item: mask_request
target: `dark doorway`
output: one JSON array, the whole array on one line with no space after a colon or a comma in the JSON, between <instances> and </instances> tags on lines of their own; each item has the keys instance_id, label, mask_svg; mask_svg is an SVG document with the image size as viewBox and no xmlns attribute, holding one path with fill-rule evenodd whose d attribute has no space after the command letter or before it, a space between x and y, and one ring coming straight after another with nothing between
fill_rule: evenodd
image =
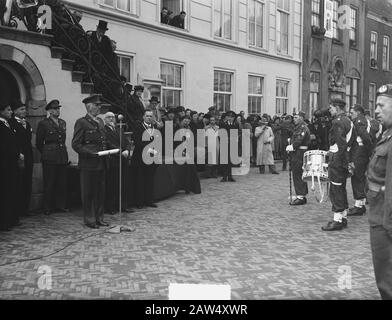
<instances>
[{"instance_id":1,"label":"dark doorway","mask_svg":"<svg viewBox=\"0 0 392 320\"><path fill-rule=\"evenodd\" d=\"M16 100L20 100L20 94L18 85L16 80L12 74L5 68L1 66L0 67L0 96L3 101L8 104Z\"/></svg>"}]
</instances>

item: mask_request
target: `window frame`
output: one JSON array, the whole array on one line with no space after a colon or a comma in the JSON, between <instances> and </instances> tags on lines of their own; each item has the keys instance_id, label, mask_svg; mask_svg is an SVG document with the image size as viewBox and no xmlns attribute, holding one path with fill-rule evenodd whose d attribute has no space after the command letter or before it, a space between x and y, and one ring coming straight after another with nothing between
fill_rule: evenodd
<instances>
[{"instance_id":1,"label":"window frame","mask_svg":"<svg viewBox=\"0 0 392 320\"><path fill-rule=\"evenodd\" d=\"M267 37L267 20L266 22L267 16L266 12L267 8L267 4L266 0L249 0L248 5L247 27L248 33L248 39L247 39L249 47L257 49L266 49ZM257 27L256 23L257 19L256 14L256 5L255 7L254 18L255 16L254 25L254 44L251 43L250 34L251 36L250 27L251 22L250 17L250 1L261 4L262 8L262 45L260 46L257 45Z\"/></svg>"},{"instance_id":2,"label":"window frame","mask_svg":"<svg viewBox=\"0 0 392 320\"><path fill-rule=\"evenodd\" d=\"M216 8L216 0L213 0L213 17L212 15L213 22L212 24L213 30L212 30L214 39L217 39L234 42L236 37L235 36L235 1L233 0L219 0L221 4L220 17L220 27L222 35L220 36L216 35L216 29L217 23L215 18L215 14L218 10ZM231 34L230 38L226 38L224 34L224 29L225 5L230 1L231 7Z\"/></svg>"},{"instance_id":3,"label":"window frame","mask_svg":"<svg viewBox=\"0 0 392 320\"><path fill-rule=\"evenodd\" d=\"M389 71L390 69L390 37L385 35L383 37L383 47L382 54L383 52L382 61L382 70L385 71ZM387 48L385 45L385 40L387 40ZM386 47L386 51L385 49Z\"/></svg>"},{"instance_id":4,"label":"window frame","mask_svg":"<svg viewBox=\"0 0 392 320\"><path fill-rule=\"evenodd\" d=\"M189 6L188 8L189 2L190 1L184 0L178 0L181 1L181 11L185 11L186 13L184 29L179 28L172 26L168 24L163 24L161 21L161 13L163 6L163 0L158 0L157 11L158 9L157 15L157 19L158 23L162 26L166 26L172 28L173 28L176 30L180 30L189 31L190 29L190 21L188 11L189 13Z\"/></svg>"},{"instance_id":5,"label":"window frame","mask_svg":"<svg viewBox=\"0 0 392 320\"><path fill-rule=\"evenodd\" d=\"M358 39L359 41L358 32L358 26L359 26L358 22L359 14L359 10L357 7L351 6L350 7L350 26L349 35L350 47L355 48L359 47L358 46ZM353 12L355 12L355 26L352 25L353 21ZM352 37L353 33L355 38L353 40ZM353 44L355 41L355 45Z\"/></svg>"},{"instance_id":6,"label":"window frame","mask_svg":"<svg viewBox=\"0 0 392 320\"><path fill-rule=\"evenodd\" d=\"M310 73L310 79L309 98L309 108L312 115L312 111L319 109L321 98L320 100L321 94L321 71L311 70ZM312 74L317 74L318 76L318 91L312 91L312 87L311 84L313 83L311 79L312 79ZM317 98L316 108L311 102L314 101L312 98L315 94Z\"/></svg>"},{"instance_id":7,"label":"window frame","mask_svg":"<svg viewBox=\"0 0 392 320\"><path fill-rule=\"evenodd\" d=\"M341 0L333 0L333 4L332 23L332 38L336 41L342 42L342 32L338 25L339 16L338 9L339 8L341 4Z\"/></svg>"},{"instance_id":8,"label":"window frame","mask_svg":"<svg viewBox=\"0 0 392 320\"><path fill-rule=\"evenodd\" d=\"M350 108L355 104L361 103L360 102L360 78L351 76L348 76L346 79L346 103L348 108ZM353 88L354 90L353 82L355 81L357 82L356 91L356 95L354 96L353 93ZM348 95L347 88L348 86L347 81L350 81L350 92ZM355 97L356 97L355 103L353 100L353 97Z\"/></svg>"},{"instance_id":9,"label":"window frame","mask_svg":"<svg viewBox=\"0 0 392 320\"><path fill-rule=\"evenodd\" d=\"M121 58L126 58L130 60L130 68L129 72L130 76L129 82L134 83L135 81L135 59L135 54L129 53L122 51L116 51L117 56L119 59L120 60L118 65L120 72L121 73L121 66L120 64Z\"/></svg>"},{"instance_id":10,"label":"window frame","mask_svg":"<svg viewBox=\"0 0 392 320\"><path fill-rule=\"evenodd\" d=\"M378 58L378 33L375 31L371 31L370 38L370 67L375 69L377 68ZM371 62L373 58L376 62L376 66L372 66L371 63ZM375 37L375 42L373 42L373 34ZM374 52L372 52L373 50L373 44L374 46Z\"/></svg>"},{"instance_id":11,"label":"window frame","mask_svg":"<svg viewBox=\"0 0 392 320\"><path fill-rule=\"evenodd\" d=\"M291 14L291 3L292 2L288 1L288 10L280 8L277 2L276 7L276 49L277 53L281 55L288 56L291 54L290 37ZM282 31L280 30L281 26L282 25L278 23L281 22L281 15L286 15L287 17L287 51L283 52L282 49ZM287 1L285 0L280 0L283 1ZM278 38L279 40L279 45L278 42Z\"/></svg>"},{"instance_id":12,"label":"window frame","mask_svg":"<svg viewBox=\"0 0 392 320\"><path fill-rule=\"evenodd\" d=\"M235 85L235 72L231 70L218 68L214 68L213 73L213 101L212 105L218 107L215 103L215 95L225 95L230 96L230 105L229 109L230 111L232 109L235 99L234 101ZM231 91L223 91L215 90L215 74L216 72L225 73L230 75L230 83ZM219 82L218 84L218 90L219 88ZM225 112L229 110L227 110L223 110ZM216 109L220 111L222 110Z\"/></svg>"},{"instance_id":13,"label":"window frame","mask_svg":"<svg viewBox=\"0 0 392 320\"><path fill-rule=\"evenodd\" d=\"M311 19L311 26L315 26L321 28L323 24L322 23L322 10L321 6L323 1L321 0L311 0L311 14L312 12ZM314 24L314 17L317 17L318 21L318 25ZM313 10L317 7L315 3L315 2L318 2L318 8L318 12L317 12Z\"/></svg>"},{"instance_id":14,"label":"window frame","mask_svg":"<svg viewBox=\"0 0 392 320\"><path fill-rule=\"evenodd\" d=\"M280 114L289 113L290 107L290 89L291 81L287 79L279 78L277 78L275 84L275 112L276 114ZM281 83L286 83L287 85L287 97L277 95L278 82ZM286 106L287 110L281 110L284 112L278 112L278 100L283 100L287 101L287 105Z\"/></svg>"},{"instance_id":15,"label":"window frame","mask_svg":"<svg viewBox=\"0 0 392 320\"><path fill-rule=\"evenodd\" d=\"M141 0L127 0L130 4L130 11L118 8L118 1L120 0L113 0L113 5L108 5L110 4L105 3L105 0L100 0L99 4L104 7L113 10L118 11L122 13L135 16L139 16L139 12L138 11L140 6L139 5L139 1ZM131 3L133 2L135 3L134 6L135 12L133 12L131 11L132 7Z\"/></svg>"},{"instance_id":16,"label":"window frame","mask_svg":"<svg viewBox=\"0 0 392 320\"><path fill-rule=\"evenodd\" d=\"M260 115L264 113L265 113L265 79L266 79L265 75L255 74L249 73L248 76L248 115ZM262 93L260 94L256 93L252 93L250 92L249 81L251 77L261 79L261 89ZM257 113L251 112L249 104L249 98L252 97L261 98L260 113ZM257 105L256 108L257 110Z\"/></svg>"},{"instance_id":17,"label":"window frame","mask_svg":"<svg viewBox=\"0 0 392 320\"><path fill-rule=\"evenodd\" d=\"M180 92L180 99L179 106L181 106L184 104L185 88L185 64L183 63L161 59L160 62L160 79L162 80L161 91L161 96L162 106L169 107L165 105L164 98L164 91L175 91ZM181 86L180 88L173 86L175 87L173 87L165 86L165 81L162 77L162 64L171 65L175 67L180 67L181 73L181 80L180 82ZM175 71L173 76L174 80L174 84L175 86Z\"/></svg>"}]
</instances>

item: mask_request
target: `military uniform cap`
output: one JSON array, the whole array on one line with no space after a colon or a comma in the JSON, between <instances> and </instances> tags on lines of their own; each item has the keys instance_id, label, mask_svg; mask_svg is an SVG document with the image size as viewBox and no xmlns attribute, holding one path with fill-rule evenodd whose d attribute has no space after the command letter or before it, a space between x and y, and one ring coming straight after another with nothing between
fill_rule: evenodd
<instances>
[{"instance_id":1,"label":"military uniform cap","mask_svg":"<svg viewBox=\"0 0 392 320\"><path fill-rule=\"evenodd\" d=\"M46 105L45 110L56 109L61 107L59 100L56 99L51 101Z\"/></svg>"},{"instance_id":2,"label":"military uniform cap","mask_svg":"<svg viewBox=\"0 0 392 320\"><path fill-rule=\"evenodd\" d=\"M13 111L21 107L25 107L26 105L19 100L15 100L11 102L11 108Z\"/></svg>"},{"instance_id":3,"label":"military uniform cap","mask_svg":"<svg viewBox=\"0 0 392 320\"><path fill-rule=\"evenodd\" d=\"M302 111L300 111L297 113L295 114L305 119L306 115L306 113Z\"/></svg>"},{"instance_id":4,"label":"military uniform cap","mask_svg":"<svg viewBox=\"0 0 392 320\"><path fill-rule=\"evenodd\" d=\"M387 96L392 97L392 84L388 84L384 85L378 89L376 95L379 96Z\"/></svg>"},{"instance_id":5,"label":"military uniform cap","mask_svg":"<svg viewBox=\"0 0 392 320\"><path fill-rule=\"evenodd\" d=\"M82 101L85 104L92 103L99 104L103 104L103 102L101 98L102 98L102 95L98 94L93 94L95 95L92 95L86 98Z\"/></svg>"},{"instance_id":6,"label":"military uniform cap","mask_svg":"<svg viewBox=\"0 0 392 320\"><path fill-rule=\"evenodd\" d=\"M331 104L337 106L344 107L346 106L346 102L344 100L337 98L335 100L334 98L331 102Z\"/></svg>"}]
</instances>

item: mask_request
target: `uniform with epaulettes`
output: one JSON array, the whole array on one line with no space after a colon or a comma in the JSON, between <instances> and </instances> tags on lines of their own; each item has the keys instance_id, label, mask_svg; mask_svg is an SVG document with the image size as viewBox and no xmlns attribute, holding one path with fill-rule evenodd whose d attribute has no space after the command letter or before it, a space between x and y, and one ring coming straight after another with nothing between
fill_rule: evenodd
<instances>
[{"instance_id":1,"label":"uniform with epaulettes","mask_svg":"<svg viewBox=\"0 0 392 320\"><path fill-rule=\"evenodd\" d=\"M353 122L355 128L356 138L353 144L351 152L352 154L352 161L354 165L354 173L351 178L352 189L355 202L354 207L349 210L348 216L354 216L363 215L366 211L366 194L365 190L366 184L366 172L372 150L372 140L370 134L370 125L365 117L361 112Z\"/></svg>"},{"instance_id":2,"label":"uniform with epaulettes","mask_svg":"<svg viewBox=\"0 0 392 320\"><path fill-rule=\"evenodd\" d=\"M304 120L300 120L298 124L295 126L292 137L292 141L293 151L291 155L291 166L293 175L293 179L295 190L297 197L298 198L291 203L293 205L299 205L306 204L306 197L308 193L308 188L307 183L302 180L303 168L303 161L305 152L308 150L310 143L310 131L307 125Z\"/></svg>"},{"instance_id":3,"label":"uniform with epaulettes","mask_svg":"<svg viewBox=\"0 0 392 320\"><path fill-rule=\"evenodd\" d=\"M367 196L369 204L370 237L374 269L377 286L381 295L382 299L392 300L392 123L385 123L387 130L377 144L369 165L367 173L368 191ZM389 122L392 115L392 83L377 90L377 106L376 113L383 112L386 122Z\"/></svg>"},{"instance_id":4,"label":"uniform with epaulettes","mask_svg":"<svg viewBox=\"0 0 392 320\"><path fill-rule=\"evenodd\" d=\"M43 170L44 194L44 210L47 215L57 209L65 210L66 206L67 186L67 175L68 155L65 142L66 140L66 122L61 119L54 120L51 116L41 121L38 125L36 137L36 148L40 151ZM57 100L53 100L46 105L46 110L50 110L52 108L60 108L59 101Z\"/></svg>"},{"instance_id":5,"label":"uniform with epaulettes","mask_svg":"<svg viewBox=\"0 0 392 320\"><path fill-rule=\"evenodd\" d=\"M337 231L347 227L347 210L349 209L346 185L347 179L349 175L349 165L352 159L351 150L353 144L356 138L354 125L344 112L345 102L337 98L331 105L340 109L340 113L334 116L329 134L329 142L330 146L329 153L329 161L328 172L330 183L330 187L329 194L332 206L332 211L334 214L334 218L326 226L322 227L322 231Z\"/></svg>"},{"instance_id":6,"label":"uniform with epaulettes","mask_svg":"<svg viewBox=\"0 0 392 320\"><path fill-rule=\"evenodd\" d=\"M84 221L87 226L94 228L106 224L103 219L104 215L105 181L106 159L98 156L98 152L106 150L106 139L103 120L95 118L88 113L86 116L77 120L75 124L74 134L72 142L72 146L79 156L79 164L81 179L81 185L82 199L84 214ZM94 95L82 101L86 104L91 103L102 104L99 95Z\"/></svg>"}]
</instances>

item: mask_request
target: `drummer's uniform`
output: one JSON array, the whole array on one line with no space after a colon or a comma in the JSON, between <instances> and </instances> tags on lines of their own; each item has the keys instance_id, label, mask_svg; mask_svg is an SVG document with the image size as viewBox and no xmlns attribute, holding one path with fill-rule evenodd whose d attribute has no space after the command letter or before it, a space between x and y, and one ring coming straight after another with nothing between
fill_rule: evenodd
<instances>
[{"instance_id":1,"label":"drummer's uniform","mask_svg":"<svg viewBox=\"0 0 392 320\"><path fill-rule=\"evenodd\" d=\"M364 115L360 114L354 121L354 125L356 133L356 140L353 145L352 152L352 156L355 169L354 174L351 178L351 181L355 203L354 207L349 210L348 216L356 216L366 214L366 194L365 190L366 184L366 172L369 162L372 150L372 140L370 134L370 125Z\"/></svg>"},{"instance_id":2,"label":"drummer's uniform","mask_svg":"<svg viewBox=\"0 0 392 320\"><path fill-rule=\"evenodd\" d=\"M343 113L336 116L332 121L332 126L329 135L330 148L329 153L329 163L328 172L330 183L330 189L329 193L332 206L332 210L335 218L322 228L323 231L330 231L341 230L347 227L347 218L348 202L346 186L346 182L349 175L348 167L351 159L350 154L350 147L352 144L354 135L354 126L350 119Z\"/></svg>"},{"instance_id":3,"label":"drummer's uniform","mask_svg":"<svg viewBox=\"0 0 392 320\"><path fill-rule=\"evenodd\" d=\"M307 203L306 197L308 193L308 188L307 183L302 180L303 168L303 161L305 152L307 151L310 143L310 131L306 123L302 119L295 127L292 138L292 145L294 150L291 155L291 163L293 176L293 180L297 199L292 202L291 205L302 205Z\"/></svg>"}]
</instances>

